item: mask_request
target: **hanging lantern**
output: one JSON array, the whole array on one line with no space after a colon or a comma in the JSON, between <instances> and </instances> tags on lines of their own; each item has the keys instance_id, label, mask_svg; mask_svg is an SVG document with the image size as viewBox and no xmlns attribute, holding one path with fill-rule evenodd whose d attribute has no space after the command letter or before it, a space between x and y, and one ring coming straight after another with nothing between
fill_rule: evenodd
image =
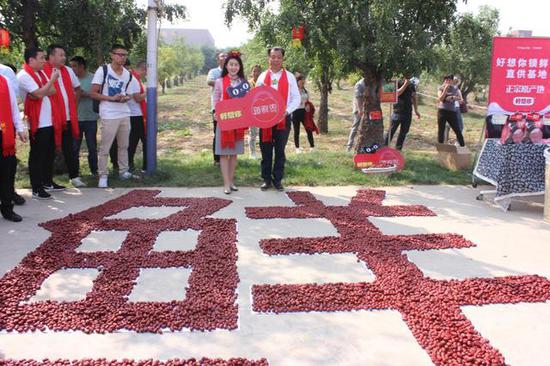
<instances>
[{"instance_id":1,"label":"hanging lantern","mask_svg":"<svg viewBox=\"0 0 550 366\"><path fill-rule=\"evenodd\" d=\"M2 28L0 28L0 49L8 49L10 44L10 37L9 33L6 29Z\"/></svg>"},{"instance_id":2,"label":"hanging lantern","mask_svg":"<svg viewBox=\"0 0 550 366\"><path fill-rule=\"evenodd\" d=\"M292 31L292 45L295 47L301 47L302 41L304 38L305 29L304 31L304 25L300 25L299 27L293 26Z\"/></svg>"}]
</instances>

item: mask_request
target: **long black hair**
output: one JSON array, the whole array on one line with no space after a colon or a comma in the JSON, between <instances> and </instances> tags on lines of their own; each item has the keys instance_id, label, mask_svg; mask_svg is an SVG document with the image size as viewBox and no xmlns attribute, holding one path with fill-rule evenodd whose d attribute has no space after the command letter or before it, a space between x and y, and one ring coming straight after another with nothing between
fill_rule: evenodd
<instances>
[{"instance_id":1,"label":"long black hair","mask_svg":"<svg viewBox=\"0 0 550 366\"><path fill-rule=\"evenodd\" d=\"M227 66L229 60L234 59L238 61L240 67L238 72L237 75L242 79L246 81L247 80L244 74L244 68L243 63L240 56L240 52L236 51L232 51L228 53L226 58L224 64L221 76L224 77L228 75Z\"/></svg>"}]
</instances>

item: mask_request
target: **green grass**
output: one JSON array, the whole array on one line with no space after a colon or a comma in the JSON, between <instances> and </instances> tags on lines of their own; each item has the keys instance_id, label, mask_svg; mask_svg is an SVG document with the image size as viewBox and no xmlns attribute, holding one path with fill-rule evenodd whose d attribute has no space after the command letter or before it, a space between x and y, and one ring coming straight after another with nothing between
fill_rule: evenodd
<instances>
[{"instance_id":1,"label":"green grass","mask_svg":"<svg viewBox=\"0 0 550 366\"><path fill-rule=\"evenodd\" d=\"M470 171L450 171L439 166L434 146L437 132L436 111L433 103L425 98L420 106L421 120L415 118L405 144L406 167L402 172L390 175L367 175L353 168L352 155L345 152L345 145L352 119L351 110L352 86L344 85L342 89L335 88L330 97L329 134L315 136L316 151L312 153L294 154L292 132L287 147L287 158L284 185L323 186L354 185L375 186L389 186L413 184L440 184L463 185L470 183ZM212 138L209 93L202 75L182 86L168 90L167 94L159 97L158 170L153 176L145 176L135 181L120 181L114 173L109 184L113 187L133 187L154 186L187 187L220 186L222 182L220 171L212 162L211 148ZM239 157L235 183L242 186L258 186L261 182L259 160L248 159L247 154ZM479 148L478 141L484 116L478 113L469 113L464 116L465 126L465 138L468 146L474 151ZM30 187L26 163L28 156L28 143L18 147L19 166L16 181L17 188ZM87 167L85 144L83 143L81 158L81 173L83 180L93 187L97 186L97 178L91 177ZM68 185L67 175L57 175L56 181ZM318 94L311 88L313 102L318 106ZM303 130L301 136L301 146L308 147ZM136 166L141 167L140 150L136 154ZM389 113L389 105L384 105L383 110L386 120Z\"/></svg>"}]
</instances>

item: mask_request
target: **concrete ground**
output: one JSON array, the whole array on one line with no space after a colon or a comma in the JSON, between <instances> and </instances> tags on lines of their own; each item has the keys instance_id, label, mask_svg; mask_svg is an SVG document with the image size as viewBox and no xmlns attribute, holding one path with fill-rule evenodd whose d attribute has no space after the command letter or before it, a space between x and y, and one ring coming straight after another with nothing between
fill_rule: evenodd
<instances>
[{"instance_id":1,"label":"concrete ground","mask_svg":"<svg viewBox=\"0 0 550 366\"><path fill-rule=\"evenodd\" d=\"M88 334L78 331L10 332L0 329L0 359L79 359L90 358L124 359L223 358L241 357L251 360L267 359L271 365L434 365L427 351L421 346L397 310L367 310L331 312L261 313L252 311L251 286L261 284L296 284L350 282L373 283L377 277L353 253L267 256L259 247L260 239L279 238L337 236L336 228L326 219L313 218L256 220L246 217L244 207L295 206L284 193L245 188L228 196L219 188L160 188L162 197L214 197L233 200L231 204L214 214L215 218L232 218L237 220L238 273L240 280L237 288L238 326L236 330L191 331L185 330L160 334L140 333L125 330L104 334ZM469 248L404 252L408 259L429 279L442 280L537 275L550 279L550 224L544 222L541 201L515 201L510 212L503 212L490 203L475 200L478 191L467 187L445 186L388 187L384 205L424 205L438 216L408 217L373 217L368 219L386 235L442 233L459 233L476 245ZM496 304L480 306L462 306L462 311L475 328L505 358L507 365L550 365L550 301L536 303ZM21 192L27 199L27 204L15 210L24 217L23 223L0 222L0 280L49 237L50 233L38 224L85 210L126 194L128 190L84 189L55 193L55 200L45 201L32 200L28 191ZM153 268L142 272L128 301L168 301L181 299L190 270L182 268L157 273ZM60 270L49 277L29 301L74 301L87 297L97 270ZM296 191L309 191L326 205L347 205L359 187L292 187ZM124 238L120 233L108 234L97 232L84 239L79 250L86 252L117 250ZM197 233L187 232L180 235L167 233L157 240L155 250L192 250L197 240ZM177 211L173 208L128 209L114 218L163 218Z\"/></svg>"}]
</instances>

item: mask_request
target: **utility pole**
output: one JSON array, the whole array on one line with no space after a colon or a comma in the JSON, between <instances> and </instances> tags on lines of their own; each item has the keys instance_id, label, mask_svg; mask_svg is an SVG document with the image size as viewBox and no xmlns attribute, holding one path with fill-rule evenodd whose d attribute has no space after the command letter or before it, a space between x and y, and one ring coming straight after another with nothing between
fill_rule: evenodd
<instances>
[{"instance_id":1,"label":"utility pole","mask_svg":"<svg viewBox=\"0 0 550 366\"><path fill-rule=\"evenodd\" d=\"M156 171L157 163L157 127L158 123L157 118L157 87L158 83L157 72L157 62L158 38L157 29L158 7L160 0L148 0L147 21L147 112L147 134L146 153L147 159L146 172L148 175L152 174Z\"/></svg>"}]
</instances>

